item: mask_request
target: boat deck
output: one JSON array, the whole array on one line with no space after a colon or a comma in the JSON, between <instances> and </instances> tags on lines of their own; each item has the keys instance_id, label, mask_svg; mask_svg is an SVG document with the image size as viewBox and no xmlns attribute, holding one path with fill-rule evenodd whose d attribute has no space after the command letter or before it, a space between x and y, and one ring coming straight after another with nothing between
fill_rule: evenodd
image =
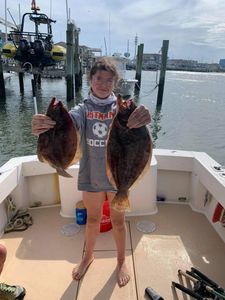
<instances>
[{"instance_id":1,"label":"boat deck","mask_svg":"<svg viewBox=\"0 0 225 300\"><path fill-rule=\"evenodd\" d=\"M137 217L127 217L127 227L128 231L126 252L127 262L131 272L131 280L124 288L119 288L116 281L116 252L112 232L100 233L95 248L95 258L81 282L74 282L71 277L72 270L81 260L84 249L84 232L85 226L81 226L80 232L72 236L65 236L60 232L64 224L74 223L73 219L64 218L60 216L60 207L34 209L30 210L35 223L24 232L12 232L4 235L0 241L7 246L8 254L4 269L0 281L10 284L18 284L24 286L27 292L25 299L30 300L46 299L51 300L88 300L129 299L133 300L140 299L148 299L144 292L146 287L151 287L159 293L165 300L189 299L179 291L174 291L171 287L171 281L181 282L177 274L178 269L187 270L193 265L225 288L225 279L224 275L225 265L225 249L224 244L204 215L192 211L189 206L176 204L158 204L159 211L156 215ZM148 235L137 230L136 225L139 220L148 220L155 223L157 229Z\"/></svg>"}]
</instances>

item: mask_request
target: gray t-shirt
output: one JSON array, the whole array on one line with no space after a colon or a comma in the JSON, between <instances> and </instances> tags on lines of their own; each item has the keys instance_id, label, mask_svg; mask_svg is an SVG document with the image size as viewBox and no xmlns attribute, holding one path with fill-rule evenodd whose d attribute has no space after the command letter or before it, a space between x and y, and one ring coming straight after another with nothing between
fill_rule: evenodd
<instances>
[{"instance_id":1,"label":"gray t-shirt","mask_svg":"<svg viewBox=\"0 0 225 300\"><path fill-rule=\"evenodd\" d=\"M106 144L109 128L116 111L116 98L113 93L106 99L102 100L97 98L90 92L88 96L83 103L78 105L69 111L76 127L79 131L81 140L80 141L82 155L80 162L78 181L78 190L91 192L106 191L115 191L115 189L108 180L106 173Z\"/></svg>"}]
</instances>

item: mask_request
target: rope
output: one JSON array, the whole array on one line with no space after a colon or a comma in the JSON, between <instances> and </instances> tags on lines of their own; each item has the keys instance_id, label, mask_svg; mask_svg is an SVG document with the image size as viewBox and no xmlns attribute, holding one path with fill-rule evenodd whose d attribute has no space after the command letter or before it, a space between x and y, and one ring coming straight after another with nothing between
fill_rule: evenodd
<instances>
[{"instance_id":1,"label":"rope","mask_svg":"<svg viewBox=\"0 0 225 300\"><path fill-rule=\"evenodd\" d=\"M9 221L11 217L16 211L16 206L13 201L11 197L9 196L8 195L6 199L7 213L7 217Z\"/></svg>"},{"instance_id":2,"label":"rope","mask_svg":"<svg viewBox=\"0 0 225 300\"><path fill-rule=\"evenodd\" d=\"M153 88L148 92L143 92L146 94L138 98L141 100L141 99L148 96L152 94L155 89L159 86L158 78L159 74L159 70L157 70L156 73L155 81L155 85L154 88ZM139 89L139 90L141 89L139 85L138 84L137 82L136 85ZM161 52L161 51L162 50L158 51Z\"/></svg>"}]
</instances>

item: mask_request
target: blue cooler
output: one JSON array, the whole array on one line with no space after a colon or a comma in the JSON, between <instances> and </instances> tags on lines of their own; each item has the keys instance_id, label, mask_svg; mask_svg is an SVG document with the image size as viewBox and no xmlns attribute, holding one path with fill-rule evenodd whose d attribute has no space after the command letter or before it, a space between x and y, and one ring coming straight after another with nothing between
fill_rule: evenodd
<instances>
[{"instance_id":1,"label":"blue cooler","mask_svg":"<svg viewBox=\"0 0 225 300\"><path fill-rule=\"evenodd\" d=\"M86 224L87 216L87 211L82 200L78 202L77 201L76 208L76 223L79 225L84 225Z\"/></svg>"}]
</instances>

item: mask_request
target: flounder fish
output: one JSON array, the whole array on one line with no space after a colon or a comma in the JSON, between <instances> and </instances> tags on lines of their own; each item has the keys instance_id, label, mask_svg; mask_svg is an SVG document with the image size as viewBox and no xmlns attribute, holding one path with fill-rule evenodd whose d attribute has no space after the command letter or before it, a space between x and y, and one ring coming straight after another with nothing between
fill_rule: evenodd
<instances>
[{"instance_id":1,"label":"flounder fish","mask_svg":"<svg viewBox=\"0 0 225 300\"><path fill-rule=\"evenodd\" d=\"M51 129L39 135L37 146L37 152L38 158L41 162L45 162L49 164L56 169L58 174L65 177L73 177L65 171L69 166L75 163L79 160L79 151L77 151L79 142L79 139L77 131L69 114L67 110L63 105L61 101L57 100L54 96L51 101L48 107L46 115L50 117L52 120L56 121L56 125Z\"/></svg>"},{"instance_id":2,"label":"flounder fish","mask_svg":"<svg viewBox=\"0 0 225 300\"><path fill-rule=\"evenodd\" d=\"M107 174L110 181L117 190L117 192L111 204L112 208L118 211L130 211L130 205L128 197L128 191L142 174L145 168L149 166L152 154L152 143L150 135L146 126L131 129L126 126L129 117L136 107L136 104L130 99L126 101L119 95L117 99L118 110L112 122L107 141Z\"/></svg>"}]
</instances>

